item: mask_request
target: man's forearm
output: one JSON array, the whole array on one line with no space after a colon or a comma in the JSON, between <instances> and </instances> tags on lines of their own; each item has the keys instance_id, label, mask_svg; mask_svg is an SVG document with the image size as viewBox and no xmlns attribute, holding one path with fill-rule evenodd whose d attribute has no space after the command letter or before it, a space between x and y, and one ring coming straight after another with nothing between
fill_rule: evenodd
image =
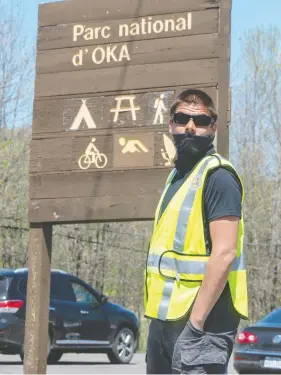
<instances>
[{"instance_id":1,"label":"man's forearm","mask_svg":"<svg viewBox=\"0 0 281 375\"><path fill-rule=\"evenodd\" d=\"M203 329L204 322L217 301L223 290L226 284L231 267L235 257L234 251L223 253L217 252L215 251L210 257L208 262L205 276L195 301L190 317L192 323L198 328Z\"/></svg>"}]
</instances>

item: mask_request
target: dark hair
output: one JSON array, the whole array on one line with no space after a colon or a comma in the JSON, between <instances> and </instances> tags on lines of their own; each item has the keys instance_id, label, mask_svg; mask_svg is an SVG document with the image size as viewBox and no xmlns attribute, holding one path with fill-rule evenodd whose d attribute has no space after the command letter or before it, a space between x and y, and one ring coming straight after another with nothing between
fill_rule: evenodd
<instances>
[{"instance_id":1,"label":"dark hair","mask_svg":"<svg viewBox=\"0 0 281 375\"><path fill-rule=\"evenodd\" d=\"M214 103L210 96L204 92L200 90L194 89L189 89L185 90L179 94L171 107L170 112L171 118L175 112L177 108L182 102L198 104L201 101L208 109L211 115L215 122L216 122L218 116L215 108Z\"/></svg>"}]
</instances>

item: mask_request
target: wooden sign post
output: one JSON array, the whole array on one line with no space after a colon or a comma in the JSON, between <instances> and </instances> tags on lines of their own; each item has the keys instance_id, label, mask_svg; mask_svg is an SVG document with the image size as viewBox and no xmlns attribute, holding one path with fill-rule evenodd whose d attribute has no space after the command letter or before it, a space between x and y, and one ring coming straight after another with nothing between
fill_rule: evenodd
<instances>
[{"instance_id":1,"label":"wooden sign post","mask_svg":"<svg viewBox=\"0 0 281 375\"><path fill-rule=\"evenodd\" d=\"M218 124L217 149L224 156L228 156L228 101L230 45L230 22L231 0L181 0L169 1L149 0L68 0L39 6L39 24L34 110L30 159L30 198L29 213L30 229L28 294L26 324L24 369L25 373L45 373L48 345L53 345L48 340L48 317L52 233L52 225L63 223L79 223L113 221L152 220L159 196L170 169L175 151L172 140L168 132L169 108L177 94L187 88L197 88L205 90L211 96L218 107L219 120Z\"/></svg>"}]
</instances>

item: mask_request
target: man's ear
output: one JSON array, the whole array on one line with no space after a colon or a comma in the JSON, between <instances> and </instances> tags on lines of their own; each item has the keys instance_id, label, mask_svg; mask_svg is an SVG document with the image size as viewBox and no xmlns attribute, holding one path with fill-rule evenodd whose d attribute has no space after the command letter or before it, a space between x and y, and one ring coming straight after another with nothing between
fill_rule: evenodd
<instances>
[{"instance_id":1,"label":"man's ear","mask_svg":"<svg viewBox=\"0 0 281 375\"><path fill-rule=\"evenodd\" d=\"M211 126L215 134L217 130L217 123L216 122L211 125Z\"/></svg>"}]
</instances>

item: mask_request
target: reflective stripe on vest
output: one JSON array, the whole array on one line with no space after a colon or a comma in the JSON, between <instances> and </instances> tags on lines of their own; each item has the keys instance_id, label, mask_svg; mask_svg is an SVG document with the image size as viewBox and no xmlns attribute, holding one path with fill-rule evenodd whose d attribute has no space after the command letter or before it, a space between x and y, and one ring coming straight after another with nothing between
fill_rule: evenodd
<instances>
[{"instance_id":1,"label":"reflective stripe on vest","mask_svg":"<svg viewBox=\"0 0 281 375\"><path fill-rule=\"evenodd\" d=\"M175 236L174 241L174 249L178 251L184 251L184 239L186 232L187 225L189 218L190 212L193 206L195 198L197 192L197 188L193 189L189 189L189 190L184 200L179 214ZM194 178L195 181L200 180L203 176L204 171L210 160L208 157L201 166L197 174Z\"/></svg>"},{"instance_id":2,"label":"reflective stripe on vest","mask_svg":"<svg viewBox=\"0 0 281 375\"><path fill-rule=\"evenodd\" d=\"M183 252L184 250L183 246L184 242L184 238L191 209L192 209L196 194L197 188L195 189L189 189L189 190L183 202L178 218L177 226L174 241L173 247L175 250ZM174 284L174 280L170 279L166 279L163 291L162 299L159 306L158 315L159 320L166 320L167 315L168 311L169 303L173 289ZM194 177L195 180L202 179L204 171L210 161L210 157L207 157L200 167L198 173Z\"/></svg>"},{"instance_id":3,"label":"reflective stripe on vest","mask_svg":"<svg viewBox=\"0 0 281 375\"><path fill-rule=\"evenodd\" d=\"M169 275L175 274L174 278L178 281L179 277L182 280L189 280L189 278L184 276L184 274L190 274L203 276L206 272L207 263L210 257L208 256L181 255L183 257L188 258L197 258L202 257L206 258L206 261L188 260L181 260L165 256L165 252L163 255L153 254L149 254L147 261L147 268L157 268L163 276L168 277L174 277ZM232 265L231 271L236 271L245 270L244 256L243 251L240 256L235 259ZM177 256L177 253L170 251L171 252L166 251L166 253L173 253ZM171 271L169 274L164 271Z\"/></svg>"}]
</instances>

